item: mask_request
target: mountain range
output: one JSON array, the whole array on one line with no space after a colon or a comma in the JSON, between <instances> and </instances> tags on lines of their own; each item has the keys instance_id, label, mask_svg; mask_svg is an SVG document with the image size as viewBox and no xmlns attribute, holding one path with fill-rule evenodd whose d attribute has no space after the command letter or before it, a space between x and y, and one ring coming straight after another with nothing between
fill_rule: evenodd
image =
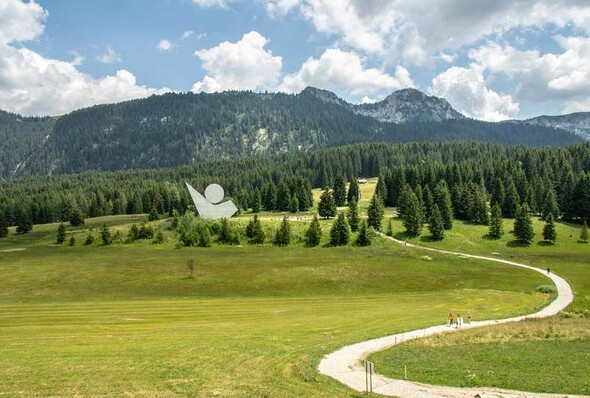
<instances>
[{"instance_id":1,"label":"mountain range","mask_svg":"<svg viewBox=\"0 0 590 398\"><path fill-rule=\"evenodd\" d=\"M512 145L519 144L535 146L568 144L590 138L590 112L559 116L543 116L529 120L492 123L467 118L452 107L445 99L427 95L415 89L400 90L373 104L350 104L329 91L308 87L298 94L238 92L168 94L114 104L100 105L78 110L59 117L27 117L0 111L0 174L4 179L30 175L45 175L93 170L108 170L167 167L195 162L270 153L302 151L361 142L396 142L470 140Z\"/></svg>"}]
</instances>

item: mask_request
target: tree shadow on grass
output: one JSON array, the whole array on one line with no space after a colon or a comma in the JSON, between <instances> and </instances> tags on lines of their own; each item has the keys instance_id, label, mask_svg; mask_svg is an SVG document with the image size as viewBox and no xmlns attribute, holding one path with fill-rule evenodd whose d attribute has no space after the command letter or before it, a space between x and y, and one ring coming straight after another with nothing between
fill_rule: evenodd
<instances>
[{"instance_id":1,"label":"tree shadow on grass","mask_svg":"<svg viewBox=\"0 0 590 398\"><path fill-rule=\"evenodd\" d=\"M506 246L511 247L520 247L522 248L531 246L530 245L530 244L515 240L510 240L512 241L507 242Z\"/></svg>"},{"instance_id":2,"label":"tree shadow on grass","mask_svg":"<svg viewBox=\"0 0 590 398\"><path fill-rule=\"evenodd\" d=\"M422 242L427 243L439 242L441 240L437 240L435 239L431 236L422 236L418 239Z\"/></svg>"},{"instance_id":3,"label":"tree shadow on grass","mask_svg":"<svg viewBox=\"0 0 590 398\"><path fill-rule=\"evenodd\" d=\"M551 242L547 241L541 241L537 242L537 245L540 246L554 246L555 244Z\"/></svg>"},{"instance_id":4,"label":"tree shadow on grass","mask_svg":"<svg viewBox=\"0 0 590 398\"><path fill-rule=\"evenodd\" d=\"M499 237L497 238L498 237L493 237L489 234L486 234L482 236L482 239L486 240L495 241L500 239Z\"/></svg>"}]
</instances>

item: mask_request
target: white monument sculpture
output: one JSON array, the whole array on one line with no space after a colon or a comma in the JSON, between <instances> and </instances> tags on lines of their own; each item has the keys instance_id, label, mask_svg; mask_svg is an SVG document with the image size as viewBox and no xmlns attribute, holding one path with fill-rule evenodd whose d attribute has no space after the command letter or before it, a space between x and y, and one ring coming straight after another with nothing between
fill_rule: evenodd
<instances>
[{"instance_id":1,"label":"white monument sculpture","mask_svg":"<svg viewBox=\"0 0 590 398\"><path fill-rule=\"evenodd\" d=\"M207 219L216 219L229 218L235 214L238 210L234 203L230 200L222 203L218 203L224 198L224 188L218 184L211 184L207 186L204 192L205 196L202 195L189 184L186 181L185 183L198 212L201 217Z\"/></svg>"}]
</instances>

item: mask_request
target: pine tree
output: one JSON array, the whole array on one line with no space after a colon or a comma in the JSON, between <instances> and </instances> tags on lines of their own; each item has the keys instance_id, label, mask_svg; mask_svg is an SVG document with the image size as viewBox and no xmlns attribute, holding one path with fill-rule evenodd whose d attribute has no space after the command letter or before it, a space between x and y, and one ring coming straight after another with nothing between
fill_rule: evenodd
<instances>
[{"instance_id":1,"label":"pine tree","mask_svg":"<svg viewBox=\"0 0 590 398\"><path fill-rule=\"evenodd\" d=\"M360 193L359 186L357 178L352 178L351 182L350 183L347 195L347 203L349 203L350 204L353 199L358 203L358 201L360 198Z\"/></svg>"},{"instance_id":2,"label":"pine tree","mask_svg":"<svg viewBox=\"0 0 590 398\"><path fill-rule=\"evenodd\" d=\"M262 199L260 190L257 189L255 192L254 197L252 209L253 214L254 213L258 213L261 211L262 207Z\"/></svg>"},{"instance_id":3,"label":"pine tree","mask_svg":"<svg viewBox=\"0 0 590 398\"><path fill-rule=\"evenodd\" d=\"M359 212L358 205L356 199L353 198L349 203L349 208L347 212L347 216L349 225L350 225L351 231L356 232L358 228L359 222Z\"/></svg>"},{"instance_id":4,"label":"pine tree","mask_svg":"<svg viewBox=\"0 0 590 398\"><path fill-rule=\"evenodd\" d=\"M319 245L321 240L322 232L320 224L316 215L314 217L308 228L305 233L305 245L309 247L315 247Z\"/></svg>"},{"instance_id":5,"label":"pine tree","mask_svg":"<svg viewBox=\"0 0 590 398\"><path fill-rule=\"evenodd\" d=\"M438 207L443 219L444 227L447 231L448 230L452 229L453 219L453 207L450 192L447 184L445 180L441 180L435 188L434 193L434 204Z\"/></svg>"},{"instance_id":6,"label":"pine tree","mask_svg":"<svg viewBox=\"0 0 590 398\"><path fill-rule=\"evenodd\" d=\"M558 206L556 197L553 189L549 189L546 194L545 197L542 210L542 219L547 220L549 215L552 215L553 220L558 219L560 215L559 207Z\"/></svg>"},{"instance_id":7,"label":"pine tree","mask_svg":"<svg viewBox=\"0 0 590 398\"><path fill-rule=\"evenodd\" d=\"M79 226L84 225L84 217L79 207L75 206L75 207L71 209L68 220L71 226Z\"/></svg>"},{"instance_id":8,"label":"pine tree","mask_svg":"<svg viewBox=\"0 0 590 398\"><path fill-rule=\"evenodd\" d=\"M100 235L103 245L110 245L112 242L112 238L111 233L109 229L106 224L103 223L103 224L100 230Z\"/></svg>"},{"instance_id":9,"label":"pine tree","mask_svg":"<svg viewBox=\"0 0 590 398\"><path fill-rule=\"evenodd\" d=\"M76 240L75 236L71 236L70 240L69 241L69 246L75 246L76 244Z\"/></svg>"},{"instance_id":10,"label":"pine tree","mask_svg":"<svg viewBox=\"0 0 590 398\"><path fill-rule=\"evenodd\" d=\"M516 240L524 244L529 244L533 241L534 235L532 220L530 214L529 208L527 203L522 204L524 205L518 207L515 215L514 230L514 235Z\"/></svg>"},{"instance_id":11,"label":"pine tree","mask_svg":"<svg viewBox=\"0 0 590 398\"><path fill-rule=\"evenodd\" d=\"M339 174L335 179L333 189L333 193L335 204L337 207L345 205L346 197L346 190L345 183L343 177Z\"/></svg>"},{"instance_id":12,"label":"pine tree","mask_svg":"<svg viewBox=\"0 0 590 398\"><path fill-rule=\"evenodd\" d=\"M5 213L0 207L0 238L5 237L8 235L8 222L7 222Z\"/></svg>"},{"instance_id":13,"label":"pine tree","mask_svg":"<svg viewBox=\"0 0 590 398\"><path fill-rule=\"evenodd\" d=\"M340 212L337 217L332 226L330 233L330 246L341 246L349 244L350 233L348 223L344 214L345 213Z\"/></svg>"},{"instance_id":14,"label":"pine tree","mask_svg":"<svg viewBox=\"0 0 590 398\"><path fill-rule=\"evenodd\" d=\"M197 246L200 247L211 247L212 244L211 239L211 234L208 226L204 225L200 230L198 236Z\"/></svg>"},{"instance_id":15,"label":"pine tree","mask_svg":"<svg viewBox=\"0 0 590 398\"><path fill-rule=\"evenodd\" d=\"M282 221L280 227L277 229L273 243L278 246L287 246L290 244L291 240L290 224L288 218L285 216Z\"/></svg>"},{"instance_id":16,"label":"pine tree","mask_svg":"<svg viewBox=\"0 0 590 398\"><path fill-rule=\"evenodd\" d=\"M86 246L91 245L94 243L94 236L92 232L89 232L86 237L84 241L84 245Z\"/></svg>"},{"instance_id":17,"label":"pine tree","mask_svg":"<svg viewBox=\"0 0 590 398\"><path fill-rule=\"evenodd\" d=\"M490 227L489 232L489 236L494 239L498 239L504 234L503 227L503 223L500 205L497 203L492 207L491 214Z\"/></svg>"},{"instance_id":18,"label":"pine tree","mask_svg":"<svg viewBox=\"0 0 590 398\"><path fill-rule=\"evenodd\" d=\"M387 196L387 188L384 176L383 175L379 175L375 190L375 195L379 196L379 197L383 203L384 202Z\"/></svg>"},{"instance_id":19,"label":"pine tree","mask_svg":"<svg viewBox=\"0 0 590 398\"><path fill-rule=\"evenodd\" d=\"M65 242L66 234L66 229L63 223L60 223L58 227L57 232L56 243L58 244L62 244Z\"/></svg>"},{"instance_id":20,"label":"pine tree","mask_svg":"<svg viewBox=\"0 0 590 398\"><path fill-rule=\"evenodd\" d=\"M32 230L33 226L32 220L29 211L23 207L19 207L17 210L16 219L16 230L17 234L24 234L29 232Z\"/></svg>"},{"instance_id":21,"label":"pine tree","mask_svg":"<svg viewBox=\"0 0 590 398\"><path fill-rule=\"evenodd\" d=\"M277 197L277 210L282 211L289 211L290 209L291 193L289 188L285 181L280 183L278 192Z\"/></svg>"},{"instance_id":22,"label":"pine tree","mask_svg":"<svg viewBox=\"0 0 590 398\"><path fill-rule=\"evenodd\" d=\"M423 210L418 201L416 196L413 192L409 197L405 213L402 219L405 228L408 235L413 236L419 236L421 233L424 221Z\"/></svg>"},{"instance_id":23,"label":"pine tree","mask_svg":"<svg viewBox=\"0 0 590 398\"><path fill-rule=\"evenodd\" d=\"M355 245L360 246L367 246L371 245L371 240L367 226L366 222L363 220L360 224L359 232L356 241L355 240Z\"/></svg>"},{"instance_id":24,"label":"pine tree","mask_svg":"<svg viewBox=\"0 0 590 398\"><path fill-rule=\"evenodd\" d=\"M159 219L158 210L157 212L156 208L152 207L148 215L148 220L149 222L156 221Z\"/></svg>"},{"instance_id":25,"label":"pine tree","mask_svg":"<svg viewBox=\"0 0 590 398\"><path fill-rule=\"evenodd\" d=\"M398 207L397 212L399 217L403 219L407 211L408 205L412 199L413 196L415 196L414 192L408 184L405 184L402 189L400 195L398 199Z\"/></svg>"},{"instance_id":26,"label":"pine tree","mask_svg":"<svg viewBox=\"0 0 590 398\"><path fill-rule=\"evenodd\" d=\"M297 196L293 196L290 202L290 212L293 213L297 213L299 210L299 201Z\"/></svg>"},{"instance_id":27,"label":"pine tree","mask_svg":"<svg viewBox=\"0 0 590 398\"><path fill-rule=\"evenodd\" d=\"M509 177L508 184L506 184L506 189L504 202L502 207L502 211L503 217L508 218L515 218L517 209L520 202L520 198L513 180L513 179Z\"/></svg>"},{"instance_id":28,"label":"pine tree","mask_svg":"<svg viewBox=\"0 0 590 398\"><path fill-rule=\"evenodd\" d=\"M437 205L434 205L431 216L429 220L429 224L428 228L430 232L433 239L438 241L444 239L444 224L441 213Z\"/></svg>"},{"instance_id":29,"label":"pine tree","mask_svg":"<svg viewBox=\"0 0 590 398\"><path fill-rule=\"evenodd\" d=\"M221 220L220 230L218 237L218 242L224 244L236 245L239 244L239 238L238 234L234 229L232 224L225 218Z\"/></svg>"},{"instance_id":30,"label":"pine tree","mask_svg":"<svg viewBox=\"0 0 590 398\"><path fill-rule=\"evenodd\" d=\"M546 218L546 224L544 225L543 232L543 239L548 242L555 243L557 236L556 228L555 225L552 213L548 213L548 214Z\"/></svg>"},{"instance_id":31,"label":"pine tree","mask_svg":"<svg viewBox=\"0 0 590 398\"><path fill-rule=\"evenodd\" d=\"M381 224L384 213L383 203L381 198L379 195L375 194L372 199L369 206L367 211L368 217L367 223L369 227L371 227L377 231L381 231Z\"/></svg>"},{"instance_id":32,"label":"pine tree","mask_svg":"<svg viewBox=\"0 0 590 398\"><path fill-rule=\"evenodd\" d=\"M424 213L426 218L430 218L434 204L434 197L428 185L426 185L423 191Z\"/></svg>"},{"instance_id":33,"label":"pine tree","mask_svg":"<svg viewBox=\"0 0 590 398\"><path fill-rule=\"evenodd\" d=\"M580 233L580 239L579 237L580 242L587 243L589 238L588 227L587 223L588 222L584 221Z\"/></svg>"},{"instance_id":34,"label":"pine tree","mask_svg":"<svg viewBox=\"0 0 590 398\"><path fill-rule=\"evenodd\" d=\"M337 211L333 196L331 192L326 188L320 197L320 201L318 205L318 213L320 217L325 218L330 218L335 216Z\"/></svg>"},{"instance_id":35,"label":"pine tree","mask_svg":"<svg viewBox=\"0 0 590 398\"><path fill-rule=\"evenodd\" d=\"M246 236L250 239L250 243L256 244L260 244L264 243L265 238L265 234L260 221L256 214L253 219L249 222L246 228Z\"/></svg>"}]
</instances>

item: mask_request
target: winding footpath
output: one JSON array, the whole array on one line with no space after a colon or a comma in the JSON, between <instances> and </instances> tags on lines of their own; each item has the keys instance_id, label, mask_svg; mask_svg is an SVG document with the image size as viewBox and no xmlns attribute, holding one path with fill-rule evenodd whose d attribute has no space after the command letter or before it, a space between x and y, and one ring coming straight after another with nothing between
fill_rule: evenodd
<instances>
[{"instance_id":1,"label":"winding footpath","mask_svg":"<svg viewBox=\"0 0 590 398\"><path fill-rule=\"evenodd\" d=\"M502 263L524 268L542 273L552 280L557 288L557 298L547 306L533 314L498 320L492 320L473 322L466 324L460 329L440 325L370 340L347 346L325 356L320 363L318 369L321 374L329 376L357 391L365 391L365 372L361 362L371 354L394 346L403 342L436 334L524 320L528 318L542 318L552 316L564 309L573 301L573 292L570 285L562 278L552 273L547 275L545 270L519 263L495 258L458 253L415 245L391 238L385 237L399 244L424 250ZM375 373L373 377L373 392L382 395L406 398L472 398L476 397L487 398L495 397L510 398L538 398L590 397L577 395L532 393L484 387L478 388L468 388L450 387L430 385L402 380L394 380Z\"/></svg>"}]
</instances>

